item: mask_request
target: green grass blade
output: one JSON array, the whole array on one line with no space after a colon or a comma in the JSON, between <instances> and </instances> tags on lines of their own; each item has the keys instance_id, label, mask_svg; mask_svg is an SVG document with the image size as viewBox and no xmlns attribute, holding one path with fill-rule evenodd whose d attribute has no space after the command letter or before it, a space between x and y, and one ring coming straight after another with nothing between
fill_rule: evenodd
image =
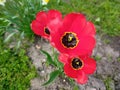
<instances>
[{"instance_id":1,"label":"green grass blade","mask_svg":"<svg viewBox=\"0 0 120 90\"><path fill-rule=\"evenodd\" d=\"M56 66L57 66L55 62L53 60L50 54L47 52L43 50L40 50L45 56L46 54L47 60L49 63L50 64Z\"/></svg>"},{"instance_id":2,"label":"green grass blade","mask_svg":"<svg viewBox=\"0 0 120 90\"><path fill-rule=\"evenodd\" d=\"M13 35L17 32L14 32L9 35L8 36L4 41L5 43L9 41L12 36L15 36Z\"/></svg>"},{"instance_id":3,"label":"green grass blade","mask_svg":"<svg viewBox=\"0 0 120 90\"><path fill-rule=\"evenodd\" d=\"M58 60L58 55L60 55L56 52L55 54L54 52L54 60L57 65L57 66L59 69L59 70L63 71L63 64L59 61Z\"/></svg>"},{"instance_id":4,"label":"green grass blade","mask_svg":"<svg viewBox=\"0 0 120 90\"><path fill-rule=\"evenodd\" d=\"M20 40L17 42L16 49L20 48L21 42Z\"/></svg>"},{"instance_id":5,"label":"green grass blade","mask_svg":"<svg viewBox=\"0 0 120 90\"><path fill-rule=\"evenodd\" d=\"M50 84L52 82L59 76L60 72L61 71L57 70L55 71L54 71L50 73L50 77L48 81L47 82L42 85L44 86Z\"/></svg>"}]
</instances>

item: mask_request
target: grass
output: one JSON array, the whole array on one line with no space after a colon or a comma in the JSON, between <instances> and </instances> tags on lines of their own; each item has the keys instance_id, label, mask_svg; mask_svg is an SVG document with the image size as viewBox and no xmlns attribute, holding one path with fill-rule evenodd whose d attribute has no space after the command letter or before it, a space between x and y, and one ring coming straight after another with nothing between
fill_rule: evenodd
<instances>
[{"instance_id":1,"label":"grass","mask_svg":"<svg viewBox=\"0 0 120 90\"><path fill-rule=\"evenodd\" d=\"M102 60L101 59L101 57L99 56L95 56L95 60L98 61Z\"/></svg>"},{"instance_id":2,"label":"grass","mask_svg":"<svg viewBox=\"0 0 120 90\"><path fill-rule=\"evenodd\" d=\"M35 17L35 14L42 9L43 9L42 5L41 4L41 0L18 0L20 1L16 0L7 0L5 4L5 6L0 6L0 17L1 21L4 21L2 22L6 21L7 23L7 25L2 24L4 23L0 23L1 24L0 27L1 29L1 27L5 27L5 29L6 31L11 33L12 32L18 31L19 33L23 33L24 31L25 35L26 36L30 38L33 36L33 33L30 27L30 24Z\"/></svg>"},{"instance_id":3,"label":"grass","mask_svg":"<svg viewBox=\"0 0 120 90\"><path fill-rule=\"evenodd\" d=\"M119 56L117 60L120 62L120 58Z\"/></svg>"},{"instance_id":4,"label":"grass","mask_svg":"<svg viewBox=\"0 0 120 90\"><path fill-rule=\"evenodd\" d=\"M120 34L120 22L119 24L120 18L120 8L119 10L120 6L120 1L118 0L98 0L100 1L96 0L69 0L69 2L65 2L63 1L65 0L60 0L64 2L60 2L56 6L57 0L50 0L49 5L48 3L48 8L51 9L57 9L61 11L64 15L71 12L79 12L85 14L88 20L92 21L96 26L97 30L98 33L100 34L112 36L119 36Z\"/></svg>"},{"instance_id":5,"label":"grass","mask_svg":"<svg viewBox=\"0 0 120 90\"><path fill-rule=\"evenodd\" d=\"M18 39L18 42L17 47L20 46L20 42L23 41L25 36L29 37L30 39L33 35L33 33L31 29L30 30L30 25L31 21L35 18L35 14L42 9L41 4L39 0L18 0L20 1L14 0L8 0L5 4L5 6L0 6L0 44L0 90L27 90L30 86L30 80L36 76L37 75L36 72L35 68L29 58L26 54L27 53L25 48L27 48L25 44L26 43L22 44L22 47L18 49L18 51L17 52L15 48L10 49L7 45L9 45L9 42L7 43L3 43L9 41L11 41L8 39L12 38L11 40L15 40L16 43ZM7 32L9 32L9 34L7 38L5 38L6 31Z\"/></svg>"},{"instance_id":6,"label":"grass","mask_svg":"<svg viewBox=\"0 0 120 90\"><path fill-rule=\"evenodd\" d=\"M41 5L41 1L37 0L19 0L19 2L16 0L10 0L5 3L5 7L0 6L0 21L6 22L8 24L6 25L0 23L0 28L2 27L6 27L6 31L13 32L17 29L20 33L24 32L25 36L31 37L32 35L33 37L33 33L30 28L30 24L33 19L35 19L35 16L38 11L43 10L52 9L56 9L61 11L64 17L67 13L74 12L79 12L85 14L88 20L92 21L96 26L97 30L98 33L104 35L115 36L119 36L120 34L120 22L119 24L120 18L120 1L118 0L98 0L65 0L50 0L50 1L46 7L45 7ZM67 1L69 2L66 2ZM22 3L24 4L21 4Z\"/></svg>"},{"instance_id":7,"label":"grass","mask_svg":"<svg viewBox=\"0 0 120 90\"><path fill-rule=\"evenodd\" d=\"M3 38L4 34L3 30L0 30L0 90L25 90L29 88L30 86L30 80L36 76L36 74L37 76L36 71L34 67L29 59L29 58L26 54L26 53L25 49L19 49L19 52L17 52L13 49L9 49L3 42Z\"/></svg>"},{"instance_id":8,"label":"grass","mask_svg":"<svg viewBox=\"0 0 120 90\"><path fill-rule=\"evenodd\" d=\"M112 78L111 77L107 77L104 81L106 88L106 90L113 90L111 87Z\"/></svg>"}]
</instances>

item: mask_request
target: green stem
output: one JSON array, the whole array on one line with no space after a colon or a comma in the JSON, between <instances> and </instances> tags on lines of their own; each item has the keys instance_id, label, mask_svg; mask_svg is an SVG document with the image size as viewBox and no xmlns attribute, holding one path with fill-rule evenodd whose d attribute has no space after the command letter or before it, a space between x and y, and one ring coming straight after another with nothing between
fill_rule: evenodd
<instances>
[{"instance_id":1,"label":"green stem","mask_svg":"<svg viewBox=\"0 0 120 90\"><path fill-rule=\"evenodd\" d=\"M52 53L53 57L55 55L55 51L53 46L52 48Z\"/></svg>"}]
</instances>

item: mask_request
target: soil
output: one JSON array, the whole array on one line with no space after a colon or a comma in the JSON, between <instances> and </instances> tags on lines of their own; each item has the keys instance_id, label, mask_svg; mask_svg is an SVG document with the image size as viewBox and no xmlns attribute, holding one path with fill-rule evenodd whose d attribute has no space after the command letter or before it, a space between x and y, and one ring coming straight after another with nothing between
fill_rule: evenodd
<instances>
[{"instance_id":1,"label":"soil","mask_svg":"<svg viewBox=\"0 0 120 90\"><path fill-rule=\"evenodd\" d=\"M120 37L111 38L107 37L104 37L96 36L97 43L92 55L97 61L97 69L95 73L89 77L88 83L84 84L86 85L81 85L76 83L77 86L78 84L79 90L120 90L120 54ZM48 86L45 87L41 85L48 80L49 76L48 75L55 69L51 66L47 66L45 62L46 62L46 59L44 55L40 53L40 51L41 47L44 51L45 50L50 53L52 52L51 49L51 45L46 41L42 39L42 41L38 36L35 41L28 50L28 55L31 59L37 70L38 75L39 76L30 81L32 82L31 83L30 90L73 90L73 85L65 78L67 77L62 78L60 77L55 80L55 82L54 82ZM107 43L104 41L108 40L111 42ZM107 79L111 78L110 79L110 80Z\"/></svg>"}]
</instances>

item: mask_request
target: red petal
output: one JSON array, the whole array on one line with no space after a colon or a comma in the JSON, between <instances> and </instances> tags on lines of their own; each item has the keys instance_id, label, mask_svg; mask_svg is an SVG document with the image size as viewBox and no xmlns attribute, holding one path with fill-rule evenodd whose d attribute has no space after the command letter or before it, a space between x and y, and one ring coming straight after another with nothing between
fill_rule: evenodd
<instances>
[{"instance_id":1,"label":"red petal","mask_svg":"<svg viewBox=\"0 0 120 90\"><path fill-rule=\"evenodd\" d=\"M60 35L58 30L57 33L51 33L51 37L50 38L51 44L57 48L58 50L62 50L62 46L60 40Z\"/></svg>"},{"instance_id":2,"label":"red petal","mask_svg":"<svg viewBox=\"0 0 120 90\"><path fill-rule=\"evenodd\" d=\"M45 25L47 24L47 15L45 11L42 11L38 12L36 16L36 20Z\"/></svg>"},{"instance_id":3,"label":"red petal","mask_svg":"<svg viewBox=\"0 0 120 90\"><path fill-rule=\"evenodd\" d=\"M87 82L88 78L85 74L85 73L81 71L80 73L79 71L78 78L77 76L76 81L80 84L85 84Z\"/></svg>"},{"instance_id":4,"label":"red petal","mask_svg":"<svg viewBox=\"0 0 120 90\"><path fill-rule=\"evenodd\" d=\"M63 26L65 29L63 30L69 30L69 29L71 26L73 22L80 14L78 13L69 13L71 14L67 14L64 18L63 22Z\"/></svg>"},{"instance_id":5,"label":"red petal","mask_svg":"<svg viewBox=\"0 0 120 90\"><path fill-rule=\"evenodd\" d=\"M47 14L48 18L48 20L50 20L50 21L55 19L57 18L61 20L62 20L62 15L59 11L55 10L49 10ZM49 22L49 21L48 21L48 22Z\"/></svg>"},{"instance_id":6,"label":"red petal","mask_svg":"<svg viewBox=\"0 0 120 90\"><path fill-rule=\"evenodd\" d=\"M78 72L78 71L73 69L70 65L71 64L65 64L64 69L64 73L68 76L72 78L77 78Z\"/></svg>"},{"instance_id":7,"label":"red petal","mask_svg":"<svg viewBox=\"0 0 120 90\"><path fill-rule=\"evenodd\" d=\"M72 25L70 29L72 31L78 34L82 33L81 32L84 28L87 22L85 16L83 14L79 14L79 16L74 20Z\"/></svg>"},{"instance_id":8,"label":"red petal","mask_svg":"<svg viewBox=\"0 0 120 90\"><path fill-rule=\"evenodd\" d=\"M96 68L96 61L94 59L90 58L86 58L85 61L83 58L84 63L84 67L81 69L87 74L93 74L95 72Z\"/></svg>"},{"instance_id":9,"label":"red petal","mask_svg":"<svg viewBox=\"0 0 120 90\"><path fill-rule=\"evenodd\" d=\"M50 21L47 25L47 26L50 30L50 31L52 35L54 33L55 34L59 32L57 32L62 25L62 20L60 20L57 18L55 19Z\"/></svg>"},{"instance_id":10,"label":"red petal","mask_svg":"<svg viewBox=\"0 0 120 90\"><path fill-rule=\"evenodd\" d=\"M96 32L94 25L92 22L87 22L87 23L85 27L82 31L83 32L79 33L80 38L81 37L88 36L94 36Z\"/></svg>"},{"instance_id":11,"label":"red petal","mask_svg":"<svg viewBox=\"0 0 120 90\"><path fill-rule=\"evenodd\" d=\"M34 33L38 35L45 35L43 34L44 26L40 24L37 20L33 20L31 24L31 27Z\"/></svg>"},{"instance_id":12,"label":"red petal","mask_svg":"<svg viewBox=\"0 0 120 90\"><path fill-rule=\"evenodd\" d=\"M56 32L58 29L62 24L62 15L59 11L55 10L49 10L47 14L48 20L48 24L46 25L50 28L51 32L52 33L56 33Z\"/></svg>"},{"instance_id":13,"label":"red petal","mask_svg":"<svg viewBox=\"0 0 120 90\"><path fill-rule=\"evenodd\" d=\"M59 57L59 61L65 64L66 64L69 56L65 54L60 54Z\"/></svg>"},{"instance_id":14,"label":"red petal","mask_svg":"<svg viewBox=\"0 0 120 90\"><path fill-rule=\"evenodd\" d=\"M82 52L83 51L93 51L92 50L95 46L96 41L94 40L96 39L91 36L86 36L88 37L82 37L80 38L78 46L77 45L78 49ZM80 53L80 52L79 51L79 53ZM88 52L86 52L86 53L87 53Z\"/></svg>"},{"instance_id":15,"label":"red petal","mask_svg":"<svg viewBox=\"0 0 120 90\"><path fill-rule=\"evenodd\" d=\"M47 25L51 30L52 31L55 33L61 25L62 23L62 15L59 11L55 10L49 10L47 14L48 20L48 24ZM51 31L51 33L52 33L52 32Z\"/></svg>"}]
</instances>

